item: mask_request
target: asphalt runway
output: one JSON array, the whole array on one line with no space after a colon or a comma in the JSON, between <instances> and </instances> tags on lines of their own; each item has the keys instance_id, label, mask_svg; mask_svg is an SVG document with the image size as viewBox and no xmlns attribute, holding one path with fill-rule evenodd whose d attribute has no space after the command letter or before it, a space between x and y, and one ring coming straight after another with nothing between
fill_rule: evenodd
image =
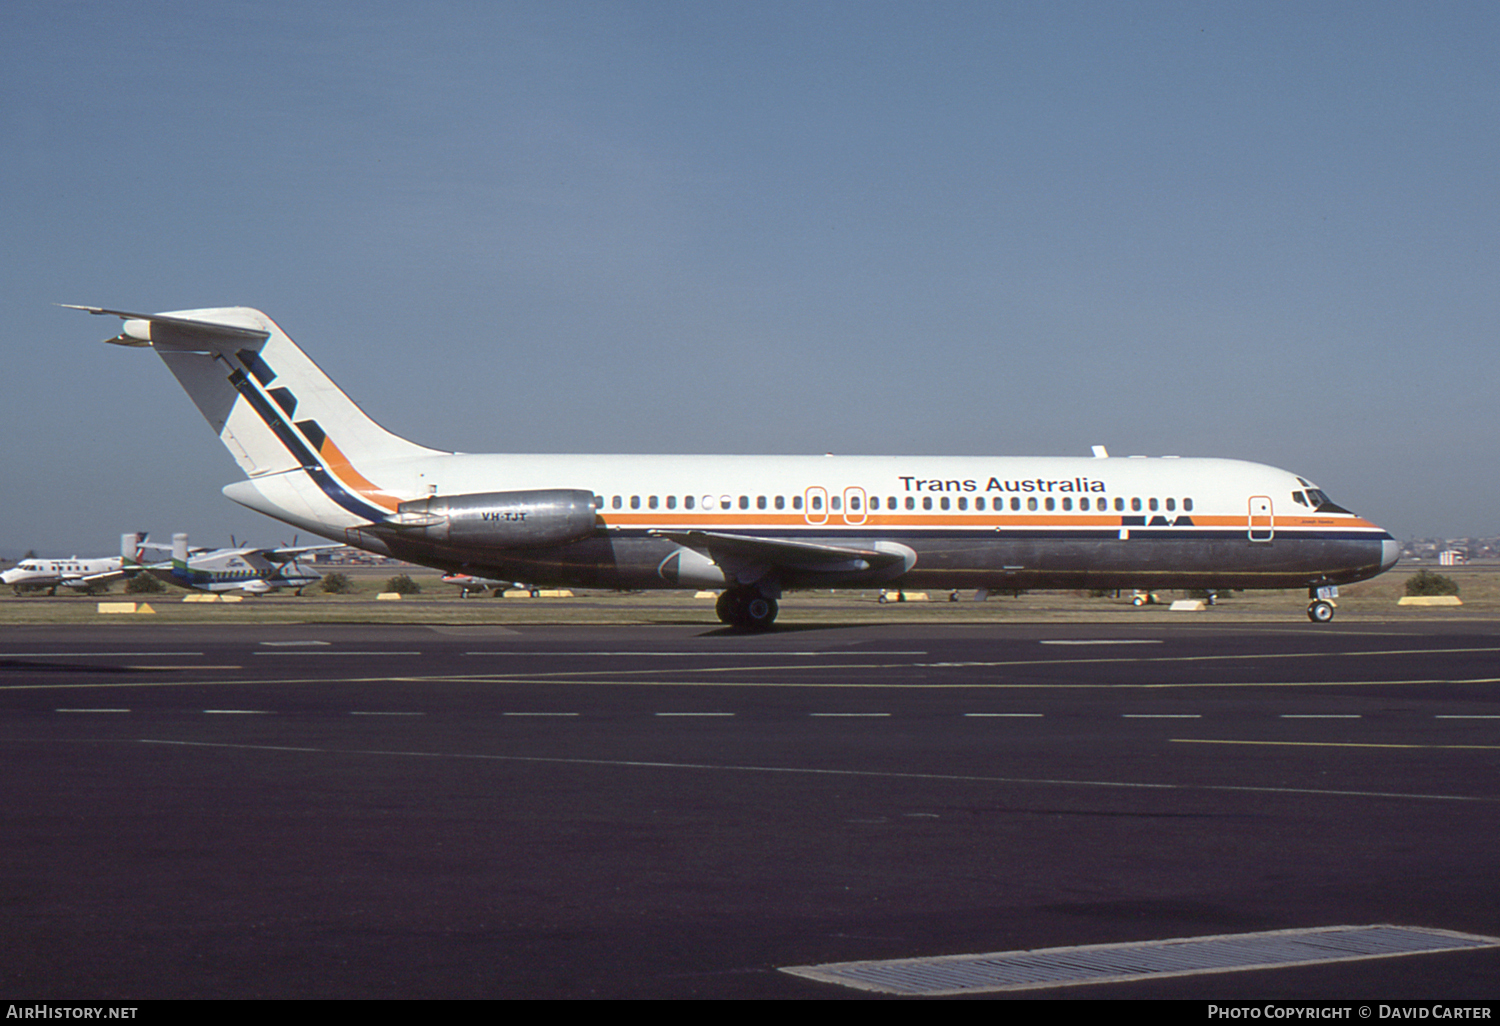
<instances>
[{"instance_id":1,"label":"asphalt runway","mask_svg":"<svg viewBox=\"0 0 1500 1026\"><path fill-rule=\"evenodd\" d=\"M17 999L298 998L840 998L865 994L779 971L792 966L1358 924L1400 924L1500 937L1500 622L1400 624L883 625L787 629L757 636L709 626L551 627L166 626L14 627L0 641L0 757L5 782L0 991ZM1500 995L1500 949L1027 991L1026 997L1465 999Z\"/></svg>"}]
</instances>

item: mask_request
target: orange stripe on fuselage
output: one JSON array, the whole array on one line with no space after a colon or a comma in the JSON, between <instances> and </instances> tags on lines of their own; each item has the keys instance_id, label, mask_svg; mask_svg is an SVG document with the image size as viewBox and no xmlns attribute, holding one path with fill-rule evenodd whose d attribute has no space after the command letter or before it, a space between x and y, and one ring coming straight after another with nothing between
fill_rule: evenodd
<instances>
[{"instance_id":1,"label":"orange stripe on fuselage","mask_svg":"<svg viewBox=\"0 0 1500 1026\"><path fill-rule=\"evenodd\" d=\"M373 504L394 513L401 500L375 485L354 469L347 458L331 439L325 437L318 453L326 468L359 495Z\"/></svg>"},{"instance_id":2,"label":"orange stripe on fuselage","mask_svg":"<svg viewBox=\"0 0 1500 1026\"><path fill-rule=\"evenodd\" d=\"M606 526L677 528L735 527L746 528L798 527L852 529L868 527L883 528L963 528L986 529L1021 528L1086 528L1115 530L1125 526L1120 515L1027 516L957 515L949 514L869 515L862 521L849 522L836 513L821 521L809 521L803 514L674 512L662 511L601 511L597 518ZM1273 523L1276 529L1333 529L1380 530L1375 524L1359 518L1342 519L1278 517ZM1180 529L1204 528L1248 530L1246 516L1213 516L1187 514L1192 524L1154 525L1157 529L1176 526ZM1129 524L1131 530L1150 529L1153 525Z\"/></svg>"}]
</instances>

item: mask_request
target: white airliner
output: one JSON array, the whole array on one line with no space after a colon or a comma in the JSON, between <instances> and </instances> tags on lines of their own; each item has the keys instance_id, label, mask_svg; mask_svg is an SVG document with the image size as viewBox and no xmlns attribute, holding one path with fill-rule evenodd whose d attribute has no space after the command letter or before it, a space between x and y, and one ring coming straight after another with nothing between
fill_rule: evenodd
<instances>
[{"instance_id":1,"label":"white airliner","mask_svg":"<svg viewBox=\"0 0 1500 1026\"><path fill-rule=\"evenodd\" d=\"M59 587L90 593L128 575L127 567L138 562L148 537L145 531L121 535L121 555L106 557L53 559L27 558L0 575L0 582L11 586L17 594L30 590L46 590L49 595L55 595Z\"/></svg>"},{"instance_id":2,"label":"white airliner","mask_svg":"<svg viewBox=\"0 0 1500 1026\"><path fill-rule=\"evenodd\" d=\"M196 591L221 592L239 591L248 594L265 594L283 589L293 589L300 595L303 588L320 580L320 574L297 563L297 558L311 551L342 547L337 545L306 546L295 548L269 548L189 549L187 534L173 534L171 562L149 564L142 568L161 580Z\"/></svg>"},{"instance_id":3,"label":"white airliner","mask_svg":"<svg viewBox=\"0 0 1500 1026\"><path fill-rule=\"evenodd\" d=\"M222 491L244 506L345 544L450 572L552 585L610 588L723 588L716 611L725 623L769 628L783 590L808 587L989 588L1308 588L1312 620L1331 620L1338 585L1373 577L1396 563L1399 545L1380 527L1334 504L1310 481L1268 466L1225 459L1023 457L476 455L426 448L391 434L370 419L262 312L241 306L147 314L73 306L125 321L114 343L155 348L247 475Z\"/></svg>"}]
</instances>

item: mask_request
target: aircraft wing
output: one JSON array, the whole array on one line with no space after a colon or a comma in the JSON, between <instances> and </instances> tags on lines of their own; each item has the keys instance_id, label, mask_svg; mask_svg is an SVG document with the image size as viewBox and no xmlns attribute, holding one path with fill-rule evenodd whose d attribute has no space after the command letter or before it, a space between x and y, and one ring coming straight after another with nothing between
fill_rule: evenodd
<instances>
[{"instance_id":1,"label":"aircraft wing","mask_svg":"<svg viewBox=\"0 0 1500 1026\"><path fill-rule=\"evenodd\" d=\"M656 530L648 533L705 553L727 574L743 581L752 581L777 570L826 574L859 574L888 569L904 572L915 560L914 553L902 546L892 546L888 549L838 546L706 531L676 531Z\"/></svg>"},{"instance_id":2,"label":"aircraft wing","mask_svg":"<svg viewBox=\"0 0 1500 1026\"><path fill-rule=\"evenodd\" d=\"M86 588L111 583L129 576L122 568L116 570L66 577L60 582L63 586L73 588Z\"/></svg>"},{"instance_id":3,"label":"aircraft wing","mask_svg":"<svg viewBox=\"0 0 1500 1026\"><path fill-rule=\"evenodd\" d=\"M250 550L247 551L264 558L274 563L282 563L295 560L309 552L330 550L346 547L340 544L332 543L308 546Z\"/></svg>"}]
</instances>

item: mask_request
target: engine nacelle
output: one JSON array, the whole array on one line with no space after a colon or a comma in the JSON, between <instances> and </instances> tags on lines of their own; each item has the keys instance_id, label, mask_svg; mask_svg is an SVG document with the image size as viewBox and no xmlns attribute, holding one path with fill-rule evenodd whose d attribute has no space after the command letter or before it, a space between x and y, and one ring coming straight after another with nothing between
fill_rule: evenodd
<instances>
[{"instance_id":1,"label":"engine nacelle","mask_svg":"<svg viewBox=\"0 0 1500 1026\"><path fill-rule=\"evenodd\" d=\"M586 538L594 533L596 517L593 492L583 490L549 489L429 497L399 504L398 511L401 534L442 544L461 547L526 548L552 546Z\"/></svg>"}]
</instances>

